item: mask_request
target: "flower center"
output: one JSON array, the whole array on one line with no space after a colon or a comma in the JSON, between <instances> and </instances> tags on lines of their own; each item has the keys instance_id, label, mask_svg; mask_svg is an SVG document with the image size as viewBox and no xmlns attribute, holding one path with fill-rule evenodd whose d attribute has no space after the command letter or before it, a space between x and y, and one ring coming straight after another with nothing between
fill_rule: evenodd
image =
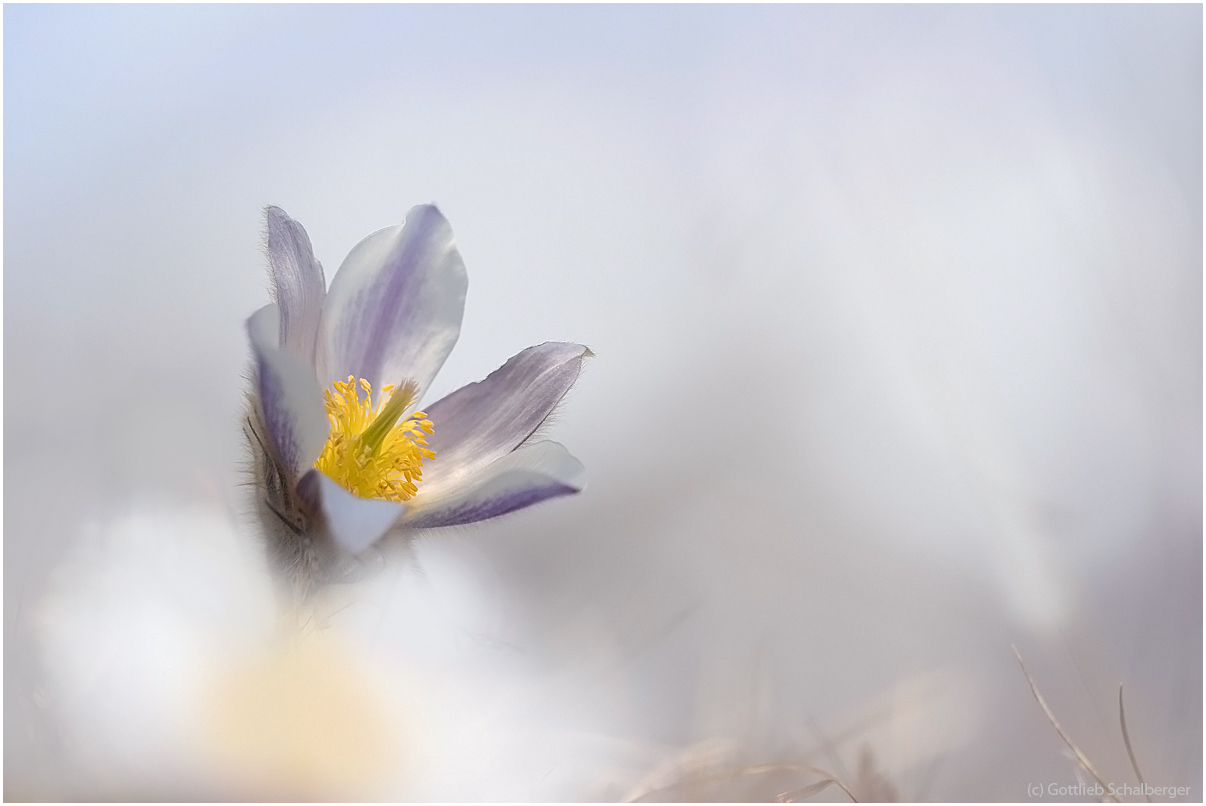
<instances>
[{"instance_id":1,"label":"flower center","mask_svg":"<svg viewBox=\"0 0 1206 806\"><path fill-rule=\"evenodd\" d=\"M416 397L417 385L409 381L398 387L386 386L381 389L377 411L372 406L372 387L368 381L350 376L346 382L334 382L334 390L325 390L325 406L331 425L331 432L315 467L358 497L405 501L415 495L424 459L434 459L435 453L427 448L426 436L434 431L433 423L421 412L416 412L399 422L399 418ZM358 387L367 394L363 400L358 397Z\"/></svg>"}]
</instances>

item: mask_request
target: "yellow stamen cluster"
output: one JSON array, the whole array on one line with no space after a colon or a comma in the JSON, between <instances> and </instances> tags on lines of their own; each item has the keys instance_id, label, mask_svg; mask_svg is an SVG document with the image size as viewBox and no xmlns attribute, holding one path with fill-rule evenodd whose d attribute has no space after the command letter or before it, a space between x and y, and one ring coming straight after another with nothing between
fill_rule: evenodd
<instances>
[{"instance_id":1,"label":"yellow stamen cluster","mask_svg":"<svg viewBox=\"0 0 1206 806\"><path fill-rule=\"evenodd\" d=\"M350 376L346 382L334 382L334 391L325 390L325 405L331 425L331 432L315 467L358 497L403 501L410 499L417 491L416 482L421 481L423 459L434 459L435 453L427 448L426 436L434 432L434 426L423 412L415 412L399 423L398 419L415 398L418 388L410 381L397 388L386 386L381 389L377 410L372 405L373 392L370 382ZM363 400L359 398L358 387L367 395Z\"/></svg>"}]
</instances>

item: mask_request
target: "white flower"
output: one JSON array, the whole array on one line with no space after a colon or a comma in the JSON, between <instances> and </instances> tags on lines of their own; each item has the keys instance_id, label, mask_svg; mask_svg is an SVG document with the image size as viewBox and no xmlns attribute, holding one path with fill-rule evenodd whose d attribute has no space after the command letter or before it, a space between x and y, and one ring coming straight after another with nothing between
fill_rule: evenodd
<instances>
[{"instance_id":1,"label":"white flower","mask_svg":"<svg viewBox=\"0 0 1206 806\"><path fill-rule=\"evenodd\" d=\"M372 233L352 250L334 277L329 291L304 229L277 207L267 208L267 246L276 300L253 314L247 324L256 363L248 424L255 451L261 517L270 528L278 562L302 575L321 580L339 558L360 553L390 531L464 524L493 517L557 496L579 492L584 486L583 466L556 442L529 440L577 378L589 350L581 345L549 342L522 351L482 381L469 384L418 412L414 409L458 339L468 279L447 221L433 205L411 209L404 223Z\"/></svg>"}]
</instances>

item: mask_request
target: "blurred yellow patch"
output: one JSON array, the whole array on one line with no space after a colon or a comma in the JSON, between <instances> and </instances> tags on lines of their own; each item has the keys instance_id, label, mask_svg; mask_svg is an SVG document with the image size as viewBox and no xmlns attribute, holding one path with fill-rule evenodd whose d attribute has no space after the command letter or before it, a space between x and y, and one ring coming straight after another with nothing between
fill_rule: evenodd
<instances>
[{"instance_id":1,"label":"blurred yellow patch","mask_svg":"<svg viewBox=\"0 0 1206 806\"><path fill-rule=\"evenodd\" d=\"M368 798L385 785L398 764L400 743L383 688L336 640L320 634L297 636L233 669L221 678L211 700L209 724L213 748L220 764L229 771L237 788L271 799L302 800L343 800Z\"/></svg>"}]
</instances>

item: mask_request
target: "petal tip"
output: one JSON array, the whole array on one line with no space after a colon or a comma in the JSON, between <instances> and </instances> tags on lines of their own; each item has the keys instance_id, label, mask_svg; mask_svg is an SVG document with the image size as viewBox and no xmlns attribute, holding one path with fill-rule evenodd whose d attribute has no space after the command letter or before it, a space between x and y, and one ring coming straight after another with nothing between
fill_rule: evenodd
<instances>
[{"instance_id":1,"label":"petal tip","mask_svg":"<svg viewBox=\"0 0 1206 806\"><path fill-rule=\"evenodd\" d=\"M296 223L283 208L275 205L268 205L264 207L264 218L266 228L271 229L274 227L279 227L293 223Z\"/></svg>"},{"instance_id":2,"label":"petal tip","mask_svg":"<svg viewBox=\"0 0 1206 806\"><path fill-rule=\"evenodd\" d=\"M571 454L562 446L558 443L551 443L558 446L564 454L564 468L561 472L561 479L567 487L572 488L572 493L582 492L587 487L587 474L584 464Z\"/></svg>"},{"instance_id":3,"label":"petal tip","mask_svg":"<svg viewBox=\"0 0 1206 806\"><path fill-rule=\"evenodd\" d=\"M245 327L253 348L257 354L267 348L279 348L279 341L278 337L280 316L277 304L269 303L258 310L245 320Z\"/></svg>"},{"instance_id":4,"label":"petal tip","mask_svg":"<svg viewBox=\"0 0 1206 806\"><path fill-rule=\"evenodd\" d=\"M412 218L417 218L421 216L432 216L436 218L446 226L448 226L447 220L435 202L416 205L409 210L403 220L403 225L411 222Z\"/></svg>"}]
</instances>

